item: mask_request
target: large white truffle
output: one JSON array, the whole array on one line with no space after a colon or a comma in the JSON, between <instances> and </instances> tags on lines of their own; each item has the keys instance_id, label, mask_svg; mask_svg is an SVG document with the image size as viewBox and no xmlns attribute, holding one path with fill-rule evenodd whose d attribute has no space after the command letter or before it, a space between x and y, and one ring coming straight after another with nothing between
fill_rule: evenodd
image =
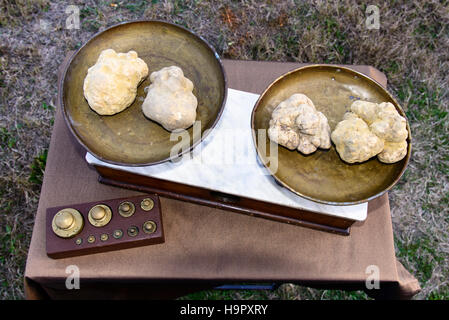
<instances>
[{"instance_id":1,"label":"large white truffle","mask_svg":"<svg viewBox=\"0 0 449 320\"><path fill-rule=\"evenodd\" d=\"M406 119L399 114L393 104L385 102L379 104L365 101L357 100L351 106L351 112L345 114L343 121L337 124L336 128L332 133L331 137L341 158L348 163L363 162L377 155L380 161L386 163L393 163L399 161L404 158L407 153L407 142L408 132L406 126Z\"/></svg>"},{"instance_id":2,"label":"large white truffle","mask_svg":"<svg viewBox=\"0 0 449 320\"><path fill-rule=\"evenodd\" d=\"M145 116L161 124L167 131L174 131L187 128L193 125L196 119L197 99L192 92L194 87L192 81L185 77L181 68L174 66L163 68L156 72L151 73L150 78L152 83L149 88L147 95L142 105L142 109Z\"/></svg>"},{"instance_id":3,"label":"large white truffle","mask_svg":"<svg viewBox=\"0 0 449 320\"><path fill-rule=\"evenodd\" d=\"M322 112L317 111L312 101L305 94L294 94L282 102L273 110L268 131L268 135L271 140L291 150L296 149L304 154L310 154L316 151L317 148L328 149L331 147L330 136L330 129L327 119Z\"/></svg>"},{"instance_id":4,"label":"large white truffle","mask_svg":"<svg viewBox=\"0 0 449 320\"><path fill-rule=\"evenodd\" d=\"M97 61L93 66L89 68L83 84L84 95L88 102L90 107L100 115L112 115L122 111L132 104L136 97L138 86L143 79L148 76L148 67L144 61L140 59L135 51L130 51L127 53L116 53L112 48L102 51Z\"/></svg>"}]
</instances>

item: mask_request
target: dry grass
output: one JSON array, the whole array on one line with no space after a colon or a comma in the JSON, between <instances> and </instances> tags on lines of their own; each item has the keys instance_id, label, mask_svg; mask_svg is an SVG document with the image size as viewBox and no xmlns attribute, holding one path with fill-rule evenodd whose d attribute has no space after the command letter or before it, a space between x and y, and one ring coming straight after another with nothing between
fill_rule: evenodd
<instances>
[{"instance_id":1,"label":"dry grass","mask_svg":"<svg viewBox=\"0 0 449 320\"><path fill-rule=\"evenodd\" d=\"M415 298L420 299L449 298L449 247L448 243L449 221L449 137L448 132L449 6L447 1L401 1L372 3L380 8L380 30L368 30L365 26L365 3L349 1L332 2L256 1L96 1L0 0L0 238L0 299L23 299L22 277L38 199L53 120L56 95L56 71L67 51L77 48L96 32L118 22L143 18L154 18L166 20L185 26L206 38L222 56L229 58L286 61L361 64L373 65L385 73L389 80L389 90L395 94L407 112L413 134L413 152L411 161L405 175L390 194L397 253L399 259L420 281L423 291ZM272 292L206 292L194 297L203 298L338 299L366 298L363 294L309 289L287 284ZM81 30L65 30L65 7L70 4L78 5L81 13Z\"/></svg>"}]
</instances>

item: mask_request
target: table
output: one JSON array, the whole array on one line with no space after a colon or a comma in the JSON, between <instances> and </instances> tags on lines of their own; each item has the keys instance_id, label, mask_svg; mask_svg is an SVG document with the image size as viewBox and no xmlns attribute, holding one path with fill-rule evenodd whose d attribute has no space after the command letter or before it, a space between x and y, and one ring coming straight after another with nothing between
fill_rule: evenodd
<instances>
[{"instance_id":1,"label":"table","mask_svg":"<svg viewBox=\"0 0 449 320\"><path fill-rule=\"evenodd\" d=\"M164 244L71 258L54 260L45 255L45 210L49 207L132 196L140 193L97 183L98 175L84 160L85 151L70 134L58 107L50 144L45 174L24 276L26 299L112 299L173 298L193 292L231 283L256 282L294 283L319 288L354 290L364 290L371 296L377 298L410 298L420 291L419 283L397 260L395 255L388 194L369 202L367 219L352 226L351 235L347 237L267 220L161 197L161 203L165 235ZM282 74L302 65L295 63L223 60L230 88L261 94L268 84ZM76 265L80 272L80 289L68 290L65 285L66 267ZM386 87L386 76L370 66L350 66L356 70L365 73ZM373 264L380 272L380 289L366 289L366 282ZM60 70L67 64L67 57Z\"/></svg>"}]
</instances>

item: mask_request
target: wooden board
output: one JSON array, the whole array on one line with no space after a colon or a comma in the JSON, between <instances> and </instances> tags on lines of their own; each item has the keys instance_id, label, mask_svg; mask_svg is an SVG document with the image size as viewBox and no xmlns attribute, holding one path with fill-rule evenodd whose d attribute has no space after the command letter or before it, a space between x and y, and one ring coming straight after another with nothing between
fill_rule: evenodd
<instances>
[{"instance_id":1,"label":"wooden board","mask_svg":"<svg viewBox=\"0 0 449 320\"><path fill-rule=\"evenodd\" d=\"M350 235L350 226L356 221L348 219L277 205L213 191L205 189L153 178L102 166L94 166L99 174L99 182L123 188L158 194L166 197L231 211L248 215L311 228L343 235Z\"/></svg>"}]
</instances>

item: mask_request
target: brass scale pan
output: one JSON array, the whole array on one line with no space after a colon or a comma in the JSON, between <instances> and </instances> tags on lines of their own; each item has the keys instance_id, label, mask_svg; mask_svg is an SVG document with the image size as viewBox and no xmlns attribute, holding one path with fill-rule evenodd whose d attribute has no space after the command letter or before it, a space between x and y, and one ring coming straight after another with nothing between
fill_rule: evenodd
<instances>
[{"instance_id":1,"label":"brass scale pan","mask_svg":"<svg viewBox=\"0 0 449 320\"><path fill-rule=\"evenodd\" d=\"M333 144L330 150L324 150L318 149L315 153L306 156L296 151L291 151L279 145L278 152L278 166L276 171L271 173L277 183L297 194L308 199L325 204L338 205L350 205L368 201L382 195L396 184L404 172L409 161L411 152L411 137L410 128L407 122L408 138L408 148L406 157L398 162L391 164L385 164L374 158L359 164L349 164L341 160ZM269 152L271 141L267 138L263 147L267 150L268 154L262 153L262 140L259 145L257 131L261 129L268 130L272 111L281 102L295 93L302 93L306 95L312 100L318 111L322 112L328 119L331 131L335 129L337 123L341 121L345 112L350 110L350 106L355 99L360 99L378 103L383 102L391 102L396 108L400 115L406 118L405 113L397 102L379 83L363 74L345 67L321 64L307 66L291 71L275 80L262 94L258 100L253 110L251 120L251 126L253 130L253 140L257 148L258 155L269 171Z\"/></svg>"},{"instance_id":2,"label":"brass scale pan","mask_svg":"<svg viewBox=\"0 0 449 320\"><path fill-rule=\"evenodd\" d=\"M171 160L170 151L175 144L184 143L176 147L184 152L188 152L205 138L205 131L214 127L220 117L226 101L227 88L225 72L218 55L203 39L182 27L162 21L146 20L118 24L95 35L73 55L61 81L60 103L66 123L71 132L82 146L100 160L113 164L128 166L148 166ZM136 51L139 57L148 64L149 74L162 68L175 65L181 68L186 76L194 83L193 94L197 97L198 103L196 120L201 122L201 130L188 129L191 141L170 141L170 133L157 123L146 118L141 110L141 106L146 95L145 88L150 85L149 75L138 87L137 96L133 104L120 113L110 116L100 116L90 108L83 94L83 84L88 68L95 64L101 52L101 51L111 48L118 52Z\"/></svg>"}]
</instances>

